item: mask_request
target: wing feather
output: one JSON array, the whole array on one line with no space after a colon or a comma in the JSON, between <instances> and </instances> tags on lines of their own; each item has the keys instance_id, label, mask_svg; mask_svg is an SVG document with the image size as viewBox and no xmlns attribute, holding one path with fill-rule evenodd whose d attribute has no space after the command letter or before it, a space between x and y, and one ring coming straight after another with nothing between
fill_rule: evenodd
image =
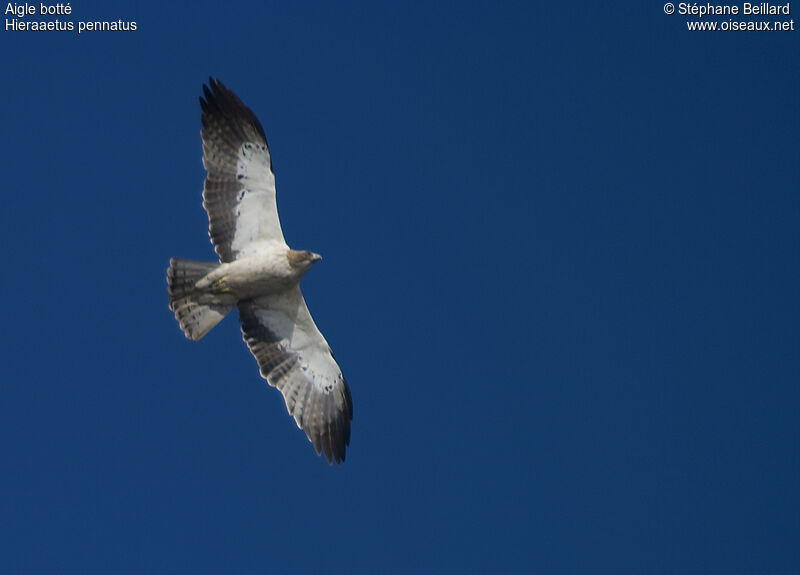
<instances>
[{"instance_id":1,"label":"wing feather","mask_svg":"<svg viewBox=\"0 0 800 575\"><path fill-rule=\"evenodd\" d=\"M236 95L217 80L210 78L208 86L203 86L204 96L200 98L202 113L203 164L207 171L203 194L203 204L209 218L209 235L221 262L230 262L262 241L276 240L285 244L278 217L275 184L268 147L263 128L255 115Z\"/></svg>"},{"instance_id":2,"label":"wing feather","mask_svg":"<svg viewBox=\"0 0 800 575\"><path fill-rule=\"evenodd\" d=\"M305 431L317 454L324 454L329 463L344 461L346 449L350 439L350 422L352 418L352 401L348 387L326 341L313 322L299 288L297 287L282 293L239 302L238 306L244 339L259 365L261 374L269 384L281 391L289 414L293 416L298 426Z\"/></svg>"}]
</instances>

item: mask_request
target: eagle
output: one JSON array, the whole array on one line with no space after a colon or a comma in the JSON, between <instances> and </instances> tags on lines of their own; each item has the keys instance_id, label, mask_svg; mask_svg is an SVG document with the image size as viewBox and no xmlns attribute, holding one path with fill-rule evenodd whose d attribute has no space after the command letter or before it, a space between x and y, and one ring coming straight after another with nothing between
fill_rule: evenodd
<instances>
[{"instance_id":1,"label":"eagle","mask_svg":"<svg viewBox=\"0 0 800 575\"><path fill-rule=\"evenodd\" d=\"M319 456L322 452L329 464L343 462L349 441L353 407L349 388L327 342L312 319L299 286L300 280L321 257L312 251L289 249L284 239L277 212L275 180L265 133L255 114L229 89L212 77L200 96L203 155L203 164L207 172L203 190L203 206L208 215L210 239L220 263L171 258L167 272L169 306L186 337L195 341L201 339L236 306L243 338L258 364L261 376L282 393L288 412L307 436Z\"/></svg>"}]
</instances>

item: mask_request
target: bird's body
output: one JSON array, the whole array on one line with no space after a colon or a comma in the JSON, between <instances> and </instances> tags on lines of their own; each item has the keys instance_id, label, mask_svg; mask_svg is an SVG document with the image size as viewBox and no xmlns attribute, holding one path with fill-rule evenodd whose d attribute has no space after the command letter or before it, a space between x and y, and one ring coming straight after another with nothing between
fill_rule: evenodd
<instances>
[{"instance_id":1,"label":"bird's body","mask_svg":"<svg viewBox=\"0 0 800 575\"><path fill-rule=\"evenodd\" d=\"M211 271L195 285L196 288L222 294L231 294L237 301L267 295L279 293L297 285L302 277L316 260L306 263L294 258L297 263L292 266L292 255L297 252L276 241L265 242L260 249L244 257L231 262L223 263Z\"/></svg>"},{"instance_id":2,"label":"bird's body","mask_svg":"<svg viewBox=\"0 0 800 575\"><path fill-rule=\"evenodd\" d=\"M213 79L201 99L202 115L203 162L208 172L203 192L204 206L209 216L209 233L221 263L202 262L172 258L167 274L170 307L188 339L199 340L234 307L238 308L244 339L259 364L261 375L283 394L287 409L319 453L324 453L328 461L343 462L349 441L352 403L347 385L325 339L314 324L299 288L301 278L321 257L313 252L290 249L285 243L278 218L270 156L263 130L255 115L229 89Z\"/></svg>"}]
</instances>

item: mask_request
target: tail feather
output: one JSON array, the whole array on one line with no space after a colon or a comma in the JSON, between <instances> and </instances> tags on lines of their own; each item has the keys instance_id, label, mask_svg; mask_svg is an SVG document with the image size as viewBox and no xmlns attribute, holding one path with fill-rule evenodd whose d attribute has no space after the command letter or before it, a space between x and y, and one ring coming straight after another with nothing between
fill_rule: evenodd
<instances>
[{"instance_id":1,"label":"tail feather","mask_svg":"<svg viewBox=\"0 0 800 575\"><path fill-rule=\"evenodd\" d=\"M194 340L199 340L205 335L229 313L235 303L222 300L210 301L207 293L195 289L196 283L219 265L214 263L172 258L167 273L169 305L187 338Z\"/></svg>"}]
</instances>

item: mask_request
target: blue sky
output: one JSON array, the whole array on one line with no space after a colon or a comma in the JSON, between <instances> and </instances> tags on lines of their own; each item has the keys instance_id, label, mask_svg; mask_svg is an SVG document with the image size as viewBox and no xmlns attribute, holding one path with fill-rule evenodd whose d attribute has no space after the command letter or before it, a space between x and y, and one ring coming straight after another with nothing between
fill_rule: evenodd
<instances>
[{"instance_id":1,"label":"blue sky","mask_svg":"<svg viewBox=\"0 0 800 575\"><path fill-rule=\"evenodd\" d=\"M0 32L5 81L0 115L5 207L0 213L5 311L0 418L3 463L0 478L3 573L448 573L797 573L800 568L800 336L799 33L688 33L685 16L665 14L661 3L424 3L389 6L372 3L107 3L80 1L66 20L136 21L136 32ZM290 420L279 394L262 382L232 315L200 342L186 341L168 309L164 273L170 256L212 260L204 211L198 97L208 76L219 77L253 109L266 129L275 168L282 225L289 245L325 256L301 284L309 306L350 382L355 409L346 464L329 468Z\"/></svg>"}]
</instances>

